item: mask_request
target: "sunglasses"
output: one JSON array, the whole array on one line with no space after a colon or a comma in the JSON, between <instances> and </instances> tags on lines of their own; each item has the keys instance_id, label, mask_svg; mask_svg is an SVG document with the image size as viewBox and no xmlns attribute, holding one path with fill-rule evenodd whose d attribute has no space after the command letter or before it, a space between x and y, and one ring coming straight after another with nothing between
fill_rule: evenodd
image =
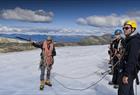
<instances>
[{"instance_id":1,"label":"sunglasses","mask_svg":"<svg viewBox=\"0 0 140 95\"><path fill-rule=\"evenodd\" d=\"M127 30L132 28L131 27L123 27L123 30Z\"/></svg>"}]
</instances>

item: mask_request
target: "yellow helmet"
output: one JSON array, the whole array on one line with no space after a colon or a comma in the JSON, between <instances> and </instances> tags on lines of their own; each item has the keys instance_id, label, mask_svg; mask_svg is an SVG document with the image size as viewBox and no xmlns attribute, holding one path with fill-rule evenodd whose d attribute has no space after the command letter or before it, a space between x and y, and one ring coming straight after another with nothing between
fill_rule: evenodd
<instances>
[{"instance_id":1,"label":"yellow helmet","mask_svg":"<svg viewBox=\"0 0 140 95\"><path fill-rule=\"evenodd\" d=\"M129 20L125 22L124 25L129 24L127 25L131 25L131 27L136 28L137 28L137 24L135 20Z\"/></svg>"}]
</instances>

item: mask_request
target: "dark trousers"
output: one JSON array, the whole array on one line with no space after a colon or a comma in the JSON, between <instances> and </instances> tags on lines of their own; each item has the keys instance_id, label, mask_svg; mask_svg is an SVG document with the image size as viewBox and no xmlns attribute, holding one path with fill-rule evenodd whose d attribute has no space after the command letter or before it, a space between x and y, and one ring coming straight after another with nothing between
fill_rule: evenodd
<instances>
[{"instance_id":1,"label":"dark trousers","mask_svg":"<svg viewBox=\"0 0 140 95\"><path fill-rule=\"evenodd\" d=\"M41 82L43 80L44 80L45 73L45 69L47 69L46 80L50 80L50 76L52 67L52 64L48 65L47 67L43 65L41 66L40 67L41 72L40 77Z\"/></svg>"},{"instance_id":2,"label":"dark trousers","mask_svg":"<svg viewBox=\"0 0 140 95\"><path fill-rule=\"evenodd\" d=\"M119 80L119 84L118 95L134 95L134 91L133 87L134 77L133 76L129 76L128 79L128 84L123 84L122 81L122 76Z\"/></svg>"},{"instance_id":3,"label":"dark trousers","mask_svg":"<svg viewBox=\"0 0 140 95\"><path fill-rule=\"evenodd\" d=\"M113 67L112 71L113 69L113 73L112 82L115 84L119 84L117 83L118 81L118 58L116 57L114 57L113 62ZM116 64L117 64L117 65L116 66Z\"/></svg>"},{"instance_id":4,"label":"dark trousers","mask_svg":"<svg viewBox=\"0 0 140 95\"><path fill-rule=\"evenodd\" d=\"M44 62L43 57L40 62L40 71L41 69L40 79L41 81L44 80L45 72L47 68L46 79L46 80L50 80L50 77L52 66L54 62L54 61L53 59L53 63L48 65L45 65Z\"/></svg>"}]
</instances>

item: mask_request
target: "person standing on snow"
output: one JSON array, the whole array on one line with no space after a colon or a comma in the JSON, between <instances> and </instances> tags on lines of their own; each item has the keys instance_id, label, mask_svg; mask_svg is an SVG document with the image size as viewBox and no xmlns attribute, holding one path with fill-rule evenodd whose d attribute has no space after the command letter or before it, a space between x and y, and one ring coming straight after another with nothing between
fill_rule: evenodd
<instances>
[{"instance_id":1,"label":"person standing on snow","mask_svg":"<svg viewBox=\"0 0 140 95\"><path fill-rule=\"evenodd\" d=\"M123 26L123 30L126 38L125 39L126 45L125 49L124 58L123 58L119 72L120 77L119 80L119 84L118 95L134 95L134 91L133 86L134 79L137 79L137 84L138 82L138 75L137 77L138 72L138 68L136 68L140 65L138 65L139 61L140 60L138 60L140 56L139 57L140 45L140 35L137 31L136 33L137 24L136 21L132 20L129 20L125 22Z\"/></svg>"},{"instance_id":2,"label":"person standing on snow","mask_svg":"<svg viewBox=\"0 0 140 95\"><path fill-rule=\"evenodd\" d=\"M109 82L110 85L114 85L114 88L118 88L118 68L119 62L121 58L122 54L123 56L123 51L125 44L124 40L121 36L122 32L120 29L116 29L118 30L115 30L114 34L115 38L112 43L111 45L112 49L112 54L113 52L112 56L111 61L112 59L112 72L113 74L112 81Z\"/></svg>"},{"instance_id":3,"label":"person standing on snow","mask_svg":"<svg viewBox=\"0 0 140 95\"><path fill-rule=\"evenodd\" d=\"M52 85L50 81L50 77L52 66L54 62L54 56L56 56L56 53L54 44L52 39L49 35L47 39L48 40L42 41L44 42L39 42L37 43L33 42L32 45L38 48L41 48L42 51L40 55L41 56L40 67L41 72L40 79L40 90L43 90L44 88L44 86L45 84L49 86L53 86ZM46 80L44 78L45 74L45 70L47 69Z\"/></svg>"}]
</instances>

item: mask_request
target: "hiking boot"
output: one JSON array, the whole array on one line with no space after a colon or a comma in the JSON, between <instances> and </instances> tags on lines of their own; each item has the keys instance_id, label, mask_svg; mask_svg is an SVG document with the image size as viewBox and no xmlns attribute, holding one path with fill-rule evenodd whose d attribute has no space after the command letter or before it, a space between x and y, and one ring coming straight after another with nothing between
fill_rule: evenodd
<instances>
[{"instance_id":1,"label":"hiking boot","mask_svg":"<svg viewBox=\"0 0 140 95\"><path fill-rule=\"evenodd\" d=\"M111 64L111 62L108 62L108 64Z\"/></svg>"},{"instance_id":2,"label":"hiking boot","mask_svg":"<svg viewBox=\"0 0 140 95\"><path fill-rule=\"evenodd\" d=\"M113 85L115 84L111 81L107 84L112 85Z\"/></svg>"},{"instance_id":3,"label":"hiking boot","mask_svg":"<svg viewBox=\"0 0 140 95\"><path fill-rule=\"evenodd\" d=\"M45 85L47 85L51 87L52 85L50 81L51 80L46 80L45 83Z\"/></svg>"},{"instance_id":4,"label":"hiking boot","mask_svg":"<svg viewBox=\"0 0 140 95\"><path fill-rule=\"evenodd\" d=\"M113 75L113 73L111 72L109 72L109 75Z\"/></svg>"},{"instance_id":5,"label":"hiking boot","mask_svg":"<svg viewBox=\"0 0 140 95\"><path fill-rule=\"evenodd\" d=\"M109 68L112 68L112 66L109 66Z\"/></svg>"},{"instance_id":6,"label":"hiking boot","mask_svg":"<svg viewBox=\"0 0 140 95\"><path fill-rule=\"evenodd\" d=\"M114 85L114 88L117 89L119 88L119 85Z\"/></svg>"},{"instance_id":7,"label":"hiking boot","mask_svg":"<svg viewBox=\"0 0 140 95\"><path fill-rule=\"evenodd\" d=\"M40 83L40 90L43 90L44 88L44 81L43 79Z\"/></svg>"},{"instance_id":8,"label":"hiking boot","mask_svg":"<svg viewBox=\"0 0 140 95\"><path fill-rule=\"evenodd\" d=\"M40 85L40 90L44 90L44 85Z\"/></svg>"}]
</instances>

